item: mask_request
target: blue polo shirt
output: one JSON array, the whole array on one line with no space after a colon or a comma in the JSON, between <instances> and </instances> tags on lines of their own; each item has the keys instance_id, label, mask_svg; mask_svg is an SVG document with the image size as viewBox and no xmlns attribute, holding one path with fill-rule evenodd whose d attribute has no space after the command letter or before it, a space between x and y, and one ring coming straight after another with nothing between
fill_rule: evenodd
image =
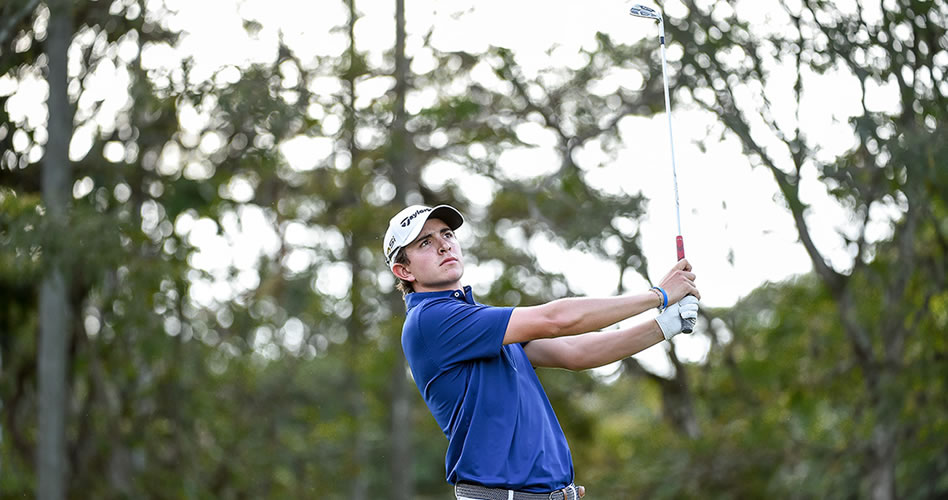
<instances>
[{"instance_id":1,"label":"blue polo shirt","mask_svg":"<svg viewBox=\"0 0 948 500\"><path fill-rule=\"evenodd\" d=\"M490 487L500 487L531 492L542 492L565 488L573 481L573 464L565 436L522 345L502 343L513 308L487 306L475 302L469 286L463 290L414 293L406 295L407 315L402 334L402 346L419 390L434 417L449 441L445 461L447 482L471 482Z\"/></svg>"}]
</instances>

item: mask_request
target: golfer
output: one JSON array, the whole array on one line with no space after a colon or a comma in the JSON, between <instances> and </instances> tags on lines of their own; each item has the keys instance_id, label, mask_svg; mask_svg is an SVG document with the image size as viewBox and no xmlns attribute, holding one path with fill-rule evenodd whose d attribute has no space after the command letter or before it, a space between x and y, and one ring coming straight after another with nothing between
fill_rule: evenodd
<instances>
[{"instance_id":1,"label":"golfer","mask_svg":"<svg viewBox=\"0 0 948 500\"><path fill-rule=\"evenodd\" d=\"M447 481L455 486L456 499L539 499L574 500L584 495L584 489L574 485L574 467L564 433L533 368L552 367L581 370L597 367L628 357L681 332L684 321L696 319L700 293L694 284L695 276L686 260L679 261L656 287L643 293L604 298L566 298L531 307L492 307L476 302L469 286L462 287L463 253L454 232L465 222L460 212L447 204L434 207L417 205L406 208L392 218L383 242L384 256L405 296L407 314L402 333L402 346L418 389L448 441L445 463ZM659 317L624 330L596 332L654 307L663 308Z\"/></svg>"}]
</instances>

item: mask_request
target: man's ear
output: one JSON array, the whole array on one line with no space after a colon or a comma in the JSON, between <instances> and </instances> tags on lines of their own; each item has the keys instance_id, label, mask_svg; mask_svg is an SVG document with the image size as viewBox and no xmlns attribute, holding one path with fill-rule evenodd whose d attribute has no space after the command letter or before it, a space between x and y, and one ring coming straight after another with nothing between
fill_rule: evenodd
<instances>
[{"instance_id":1,"label":"man's ear","mask_svg":"<svg viewBox=\"0 0 948 500\"><path fill-rule=\"evenodd\" d=\"M411 271L403 264L399 263L395 263L392 270L396 277L406 281L413 282L415 279Z\"/></svg>"}]
</instances>

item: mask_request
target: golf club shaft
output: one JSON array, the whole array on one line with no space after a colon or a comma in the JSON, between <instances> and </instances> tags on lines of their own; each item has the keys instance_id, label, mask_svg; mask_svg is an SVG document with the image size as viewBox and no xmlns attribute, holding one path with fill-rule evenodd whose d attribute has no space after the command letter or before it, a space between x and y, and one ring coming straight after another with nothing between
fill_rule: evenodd
<instances>
[{"instance_id":1,"label":"golf club shaft","mask_svg":"<svg viewBox=\"0 0 948 500\"><path fill-rule=\"evenodd\" d=\"M663 21L659 19L658 24L660 43L660 48L662 60L662 68L664 95L667 120L668 124L671 159L675 200L675 206L678 235L676 239L678 259L680 260L685 257L684 252L683 239L681 235L680 204L678 190L676 162L672 126L670 97L668 80L667 75L667 68L664 31Z\"/></svg>"},{"instance_id":2,"label":"golf club shaft","mask_svg":"<svg viewBox=\"0 0 948 500\"><path fill-rule=\"evenodd\" d=\"M677 178L677 174L672 126L671 109L667 71L664 26L663 19L659 19L658 24L662 62L662 69L664 93L666 112L668 124L671 159L675 200L675 208L678 233L676 239L677 255L679 261L685 258L684 246L681 228L680 209ZM695 325L694 320L686 321L683 329L683 333L691 333Z\"/></svg>"},{"instance_id":3,"label":"golf club shaft","mask_svg":"<svg viewBox=\"0 0 948 500\"><path fill-rule=\"evenodd\" d=\"M635 5L630 10L631 15L641 18L651 19L657 22L658 26L660 46L662 61L662 73L666 114L668 123L672 170L675 199L675 208L678 234L676 238L677 254L679 261L685 258L683 239L681 230L680 207L677 180L677 174L672 127L671 108L667 70L665 39L663 16L652 8L641 5ZM695 319L685 320L683 333L691 333L695 325Z\"/></svg>"}]
</instances>

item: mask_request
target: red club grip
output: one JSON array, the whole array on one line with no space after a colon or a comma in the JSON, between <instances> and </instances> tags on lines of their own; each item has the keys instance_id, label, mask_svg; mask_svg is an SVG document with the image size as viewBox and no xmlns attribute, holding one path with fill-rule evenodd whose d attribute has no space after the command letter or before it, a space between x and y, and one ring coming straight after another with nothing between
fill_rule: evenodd
<instances>
[{"instance_id":1,"label":"red club grip","mask_svg":"<svg viewBox=\"0 0 948 500\"><path fill-rule=\"evenodd\" d=\"M681 235L678 235L676 238L678 260L681 260L685 258L683 239ZM695 320L686 320L684 326L682 330L683 333L692 333L695 325Z\"/></svg>"}]
</instances>

